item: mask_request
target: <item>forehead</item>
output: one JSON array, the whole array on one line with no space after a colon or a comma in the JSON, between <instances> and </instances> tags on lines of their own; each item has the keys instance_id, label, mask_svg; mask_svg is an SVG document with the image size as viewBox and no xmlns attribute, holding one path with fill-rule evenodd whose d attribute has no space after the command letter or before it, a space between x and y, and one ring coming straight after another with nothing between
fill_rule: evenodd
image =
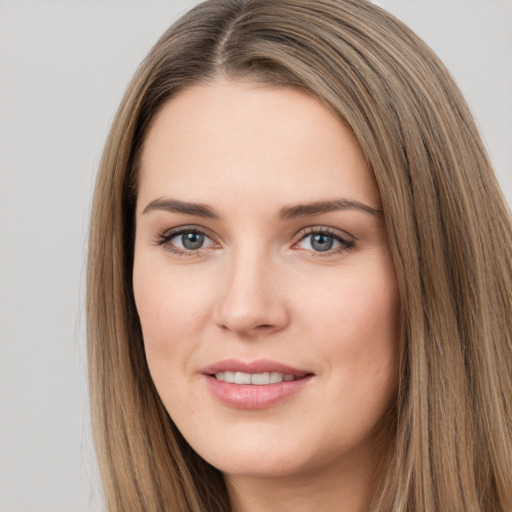
<instances>
[{"instance_id":1,"label":"forehead","mask_svg":"<svg viewBox=\"0 0 512 512\"><path fill-rule=\"evenodd\" d=\"M262 192L262 185L279 191L284 202L316 200L330 188L338 188L337 193L342 193L378 206L380 201L376 185L361 148L352 134L327 107L318 100L298 89L249 83L219 81L208 85L196 85L182 91L167 102L155 117L145 139L140 166L140 195L190 195L193 189L194 197L188 199L209 202L212 192L226 186Z\"/></svg>"}]
</instances>

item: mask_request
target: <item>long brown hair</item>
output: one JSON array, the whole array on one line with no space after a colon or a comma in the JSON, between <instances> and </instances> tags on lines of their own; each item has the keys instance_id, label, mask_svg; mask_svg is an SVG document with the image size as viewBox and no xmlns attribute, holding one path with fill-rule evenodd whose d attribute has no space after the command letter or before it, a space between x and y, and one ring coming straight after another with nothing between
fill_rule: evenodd
<instances>
[{"instance_id":1,"label":"long brown hair","mask_svg":"<svg viewBox=\"0 0 512 512\"><path fill-rule=\"evenodd\" d=\"M470 112L452 78L431 50L410 30L386 12L364 0L209 0L195 7L164 34L141 65L125 95L112 126L101 161L94 198L90 236L88 272L88 337L91 399L95 442L109 512L178 511L211 512L232 510L221 473L201 459L182 438L161 403L148 372L139 322L133 299L132 274L138 159L150 121L172 95L192 84L209 82L220 76L302 88L326 104L356 136L372 168L379 188L400 292L402 321L400 386L393 414L392 441L374 489L374 511L444 511L503 512L512 510L512 234L511 215L497 183Z\"/></svg>"}]
</instances>

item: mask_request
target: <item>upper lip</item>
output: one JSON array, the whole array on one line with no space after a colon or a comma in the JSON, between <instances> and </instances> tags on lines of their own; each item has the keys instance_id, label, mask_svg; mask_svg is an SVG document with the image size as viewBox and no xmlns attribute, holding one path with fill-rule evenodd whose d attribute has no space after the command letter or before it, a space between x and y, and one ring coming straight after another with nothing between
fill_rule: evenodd
<instances>
[{"instance_id":1,"label":"upper lip","mask_svg":"<svg viewBox=\"0 0 512 512\"><path fill-rule=\"evenodd\" d=\"M210 375L227 371L249 373L253 374L260 373L273 372L293 375L297 377L303 377L312 373L307 370L292 367L282 363L270 360L258 360L247 362L234 359L228 359L216 362L206 367L202 371L203 374Z\"/></svg>"}]
</instances>

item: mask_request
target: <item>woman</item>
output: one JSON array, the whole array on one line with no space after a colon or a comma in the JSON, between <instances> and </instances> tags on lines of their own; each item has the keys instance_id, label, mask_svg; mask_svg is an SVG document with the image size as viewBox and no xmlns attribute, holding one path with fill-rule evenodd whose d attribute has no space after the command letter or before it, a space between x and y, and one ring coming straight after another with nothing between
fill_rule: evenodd
<instances>
[{"instance_id":1,"label":"woman","mask_svg":"<svg viewBox=\"0 0 512 512\"><path fill-rule=\"evenodd\" d=\"M92 406L97 451L109 510L250 511L260 510L413 511L503 511L512 509L512 346L511 342L512 248L510 215L465 102L442 64L412 32L382 10L362 0L282 1L210 0L193 9L165 33L140 67L120 107L109 136L98 176L91 226L88 281L88 331Z\"/></svg>"}]
</instances>

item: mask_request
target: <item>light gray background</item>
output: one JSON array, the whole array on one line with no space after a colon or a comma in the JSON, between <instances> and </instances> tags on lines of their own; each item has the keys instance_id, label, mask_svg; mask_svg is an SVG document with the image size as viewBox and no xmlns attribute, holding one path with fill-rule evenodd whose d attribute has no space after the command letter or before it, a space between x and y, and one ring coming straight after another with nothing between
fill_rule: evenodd
<instances>
[{"instance_id":1,"label":"light gray background","mask_svg":"<svg viewBox=\"0 0 512 512\"><path fill-rule=\"evenodd\" d=\"M76 512L102 510L90 434L86 388L86 355L84 329L84 273L88 215L94 177L107 130L124 89L141 59L168 25L196 1L0 0L0 512ZM376 2L404 20L437 51L454 75L466 95L478 121L509 203L512 199L512 0L381 0Z\"/></svg>"}]
</instances>

